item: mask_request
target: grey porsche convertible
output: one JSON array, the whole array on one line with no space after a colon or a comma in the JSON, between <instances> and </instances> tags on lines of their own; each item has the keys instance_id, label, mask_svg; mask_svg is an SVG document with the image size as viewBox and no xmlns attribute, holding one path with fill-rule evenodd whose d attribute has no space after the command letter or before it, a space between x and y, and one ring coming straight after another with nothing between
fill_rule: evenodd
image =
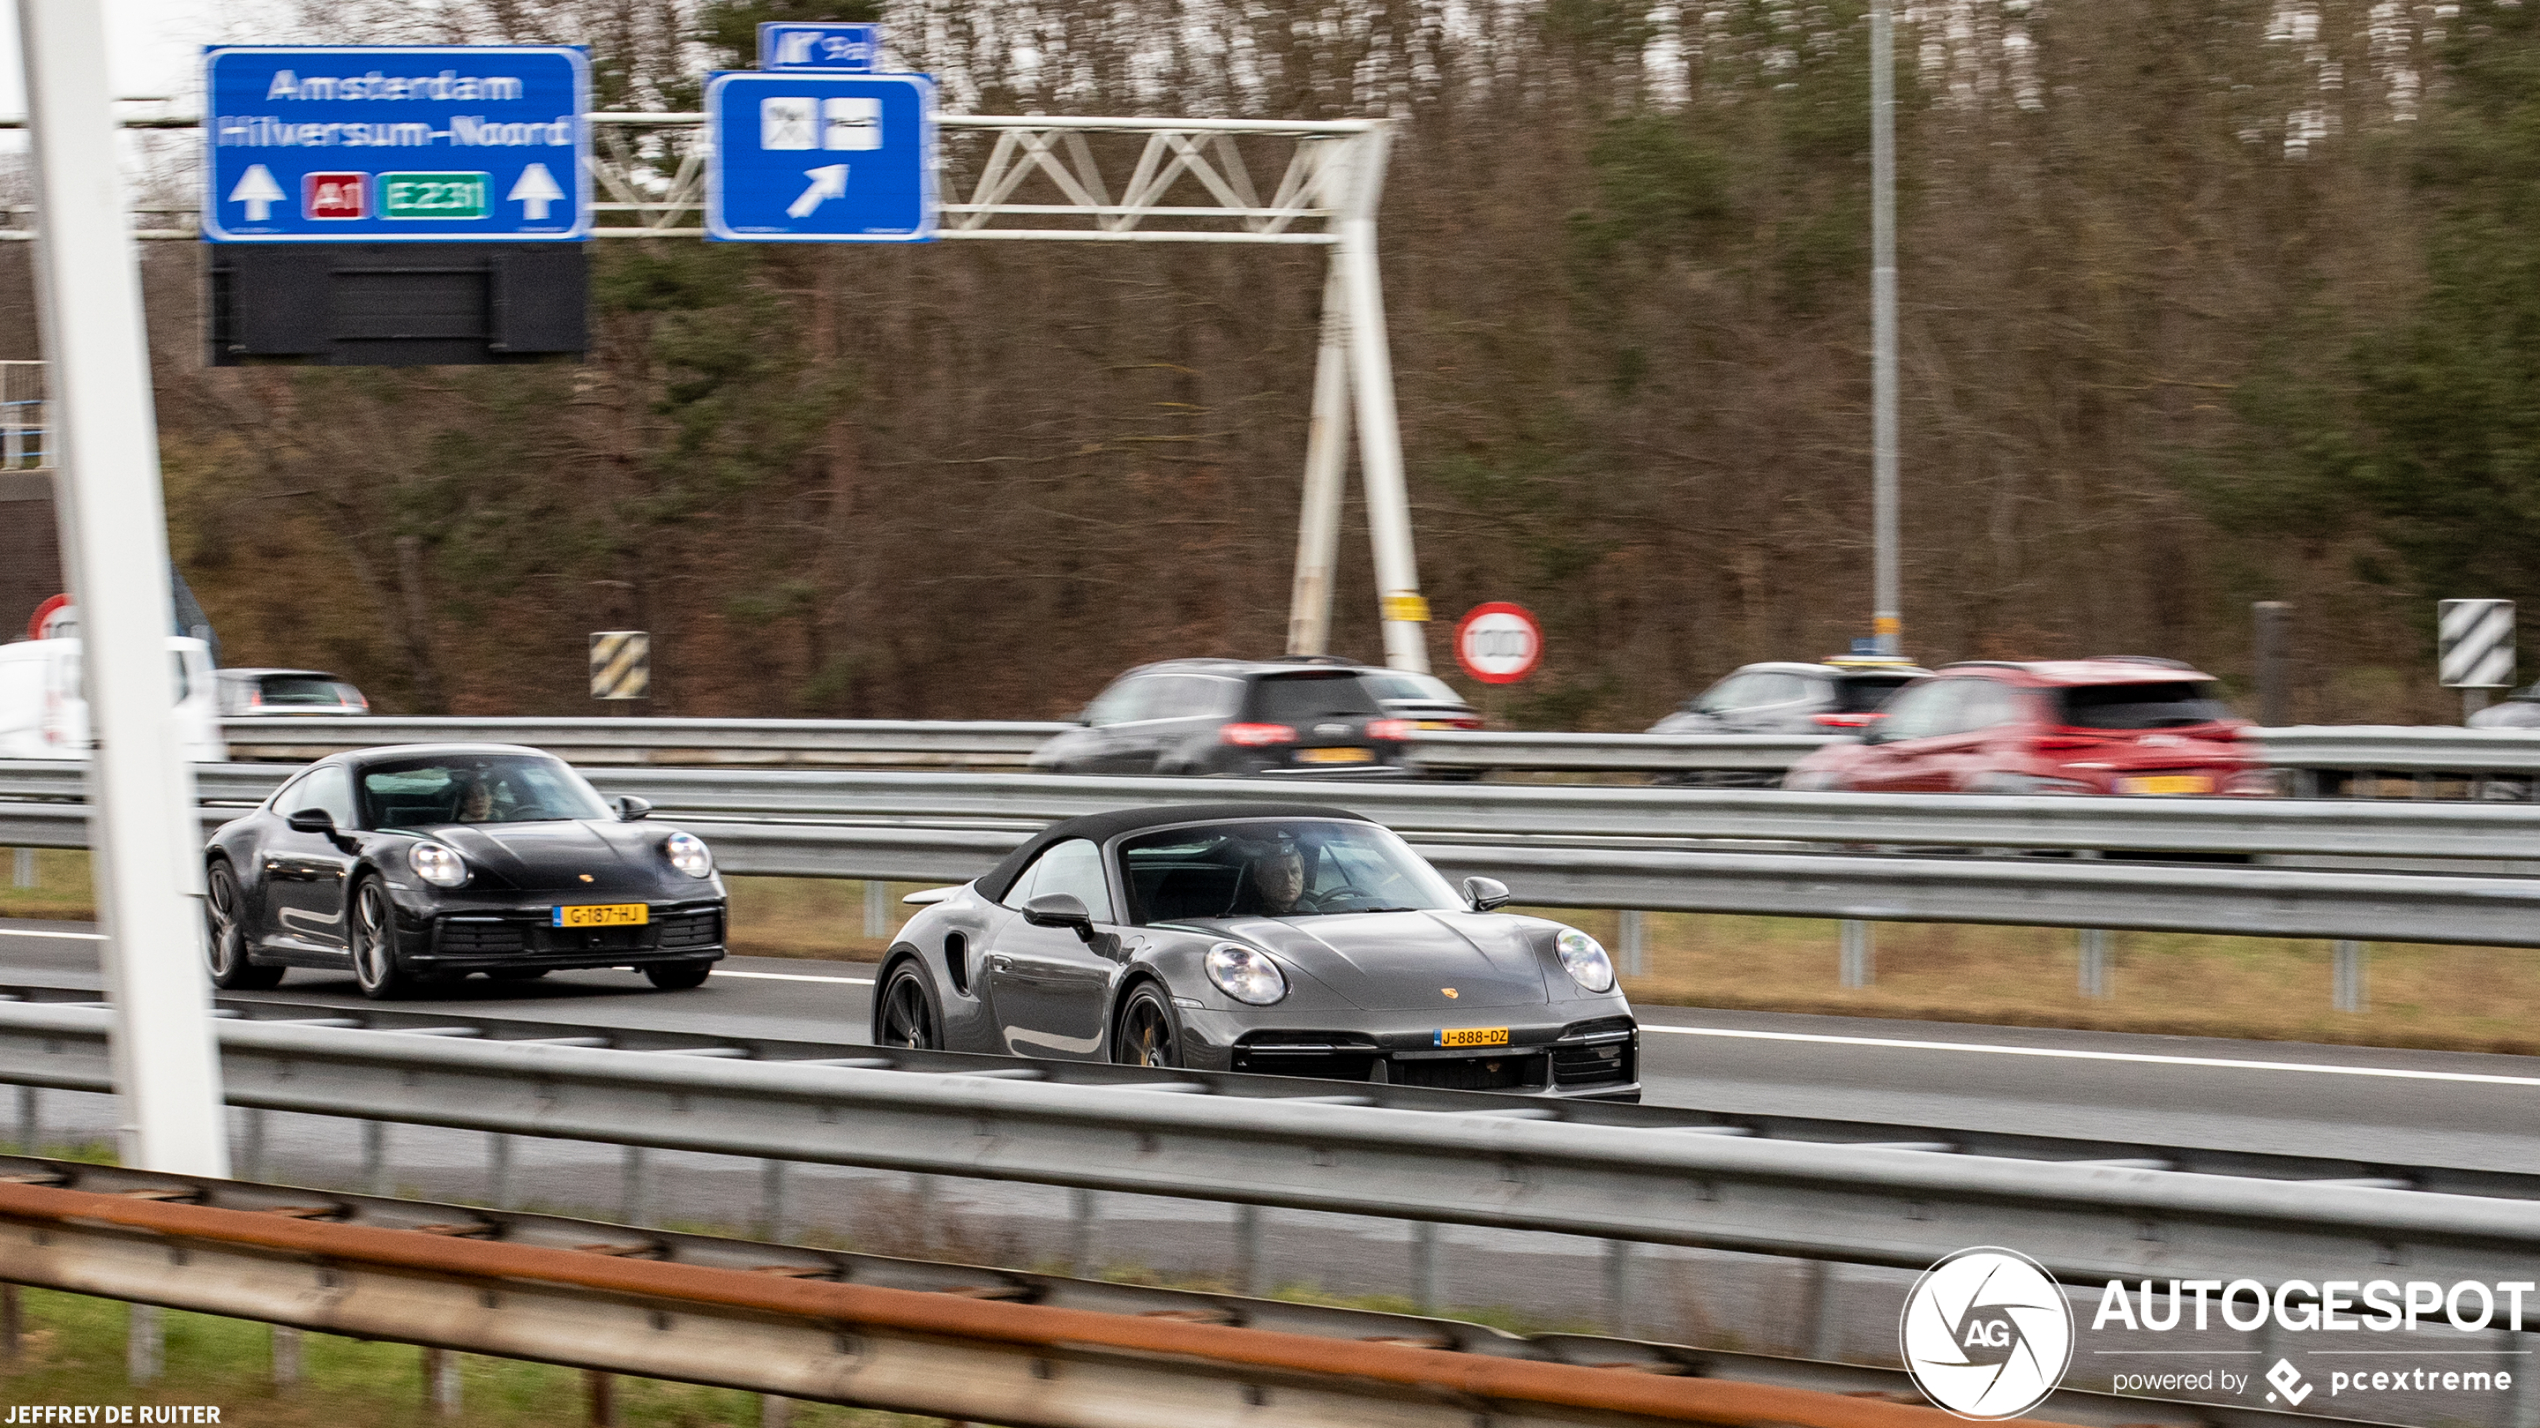
<instances>
[{"instance_id":1,"label":"grey porsche convertible","mask_svg":"<svg viewBox=\"0 0 2540 1428\"><path fill-rule=\"evenodd\" d=\"M1508 889L1478 876L1455 887L1388 829L1347 811L1314 806L1233 804L1123 810L1062 821L1042 831L974 883L917 895L929 904L901 930L876 980L872 1035L882 1045L1637 1101L1637 1025L1603 947L1580 929L1502 911Z\"/></svg>"},{"instance_id":2,"label":"grey porsche convertible","mask_svg":"<svg viewBox=\"0 0 2540 1428\"><path fill-rule=\"evenodd\" d=\"M650 805L631 797L608 802L565 762L537 749L492 745L405 745L332 755L298 773L257 809L219 828L205 852L210 980L223 990L272 988L294 967L349 970L365 996L384 999L481 972L496 980L528 980L565 968L633 968L664 990L696 988L724 954L725 890L705 843L687 832L643 822Z\"/></svg>"}]
</instances>

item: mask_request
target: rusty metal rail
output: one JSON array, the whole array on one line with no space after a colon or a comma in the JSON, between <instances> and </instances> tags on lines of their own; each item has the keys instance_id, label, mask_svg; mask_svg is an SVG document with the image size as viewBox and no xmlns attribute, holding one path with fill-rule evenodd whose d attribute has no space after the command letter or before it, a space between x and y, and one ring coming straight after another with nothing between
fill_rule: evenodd
<instances>
[{"instance_id":1,"label":"rusty metal rail","mask_svg":"<svg viewBox=\"0 0 2540 1428\"><path fill-rule=\"evenodd\" d=\"M1399 1318L1320 1310L1324 1333L1251 1325L1245 1301L1193 1295L1187 1308L1134 1312L1013 1301L1010 1284L920 1289L853 1280L857 1257L724 1242L725 1264L664 1260L656 1236L619 1227L541 1221L552 1244L511 1241L505 1219L451 1207L413 1205L404 1226L343 1222L354 1209L318 1192L153 1177L115 1188L116 1173L16 1159L0 1188L0 1279L322 1331L847 1404L1038 1428L1305 1424L1504 1425L1779 1424L1828 1428L1937 1428L1954 1420L1936 1410L1866 1397L1689 1375L1691 1364L1634 1352L1596 1367L1527 1353L1465 1349L1449 1337L1402 1331ZM123 1193L63 1187L86 1178Z\"/></svg>"}]
</instances>

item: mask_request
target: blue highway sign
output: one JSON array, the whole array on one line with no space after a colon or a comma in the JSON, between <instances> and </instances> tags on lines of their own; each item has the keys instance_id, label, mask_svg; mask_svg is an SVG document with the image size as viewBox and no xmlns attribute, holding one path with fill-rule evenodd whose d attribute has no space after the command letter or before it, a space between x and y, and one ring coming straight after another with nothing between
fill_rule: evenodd
<instances>
[{"instance_id":1,"label":"blue highway sign","mask_svg":"<svg viewBox=\"0 0 2540 1428\"><path fill-rule=\"evenodd\" d=\"M933 237L937 207L934 184L934 88L929 75L743 71L717 74L708 85L706 103L712 139L706 220L710 238L739 241L924 241Z\"/></svg>"},{"instance_id":2,"label":"blue highway sign","mask_svg":"<svg viewBox=\"0 0 2540 1428\"><path fill-rule=\"evenodd\" d=\"M808 24L764 22L758 26L759 66L762 71L832 71L873 72L878 66L881 45L880 26L871 24Z\"/></svg>"},{"instance_id":3,"label":"blue highway sign","mask_svg":"<svg viewBox=\"0 0 2540 1428\"><path fill-rule=\"evenodd\" d=\"M587 237L591 214L587 123L588 61L578 47L214 47L205 53L209 190L203 227L208 240L221 242L571 240Z\"/></svg>"}]
</instances>

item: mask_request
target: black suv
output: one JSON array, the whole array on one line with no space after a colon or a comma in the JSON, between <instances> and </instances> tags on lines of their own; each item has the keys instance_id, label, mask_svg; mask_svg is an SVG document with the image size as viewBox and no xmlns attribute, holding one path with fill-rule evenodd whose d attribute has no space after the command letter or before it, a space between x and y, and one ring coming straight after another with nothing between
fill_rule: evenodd
<instances>
[{"instance_id":1,"label":"black suv","mask_svg":"<svg viewBox=\"0 0 2540 1428\"><path fill-rule=\"evenodd\" d=\"M1121 775L1309 777L1399 777L1404 775L1404 742L1413 733L1414 722L1389 716L1355 667L1227 659L1179 659L1142 666L1116 679L1079 716L1084 727L1059 734L1034 753L1029 763L1036 772Z\"/></svg>"}]
</instances>

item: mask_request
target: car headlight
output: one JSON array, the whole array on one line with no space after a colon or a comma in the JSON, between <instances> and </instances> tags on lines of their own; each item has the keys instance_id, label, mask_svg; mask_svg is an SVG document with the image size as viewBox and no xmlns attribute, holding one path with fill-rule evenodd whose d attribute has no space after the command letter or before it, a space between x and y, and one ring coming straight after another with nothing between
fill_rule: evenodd
<instances>
[{"instance_id":1,"label":"car headlight","mask_svg":"<svg viewBox=\"0 0 2540 1428\"><path fill-rule=\"evenodd\" d=\"M455 888L465 883L469 876L465 861L453 850L439 843L421 842L410 848L407 855L410 866L418 877L433 885L446 888Z\"/></svg>"},{"instance_id":2,"label":"car headlight","mask_svg":"<svg viewBox=\"0 0 2540 1428\"><path fill-rule=\"evenodd\" d=\"M685 832L673 832L664 843L663 851L674 868L692 878L704 879L712 873L712 861L710 852L703 841Z\"/></svg>"},{"instance_id":3,"label":"car headlight","mask_svg":"<svg viewBox=\"0 0 2540 1428\"><path fill-rule=\"evenodd\" d=\"M1574 981L1591 993L1603 993L1612 990L1616 980L1613 966L1605 950L1593 937L1576 929L1564 928L1556 937L1556 947L1563 966Z\"/></svg>"},{"instance_id":4,"label":"car headlight","mask_svg":"<svg viewBox=\"0 0 2540 1428\"><path fill-rule=\"evenodd\" d=\"M1211 947L1204 959L1204 969L1208 978L1220 991L1246 1005L1265 1006L1277 1003L1287 995L1288 988L1283 975L1272 959L1256 949L1233 943L1220 943Z\"/></svg>"}]
</instances>

